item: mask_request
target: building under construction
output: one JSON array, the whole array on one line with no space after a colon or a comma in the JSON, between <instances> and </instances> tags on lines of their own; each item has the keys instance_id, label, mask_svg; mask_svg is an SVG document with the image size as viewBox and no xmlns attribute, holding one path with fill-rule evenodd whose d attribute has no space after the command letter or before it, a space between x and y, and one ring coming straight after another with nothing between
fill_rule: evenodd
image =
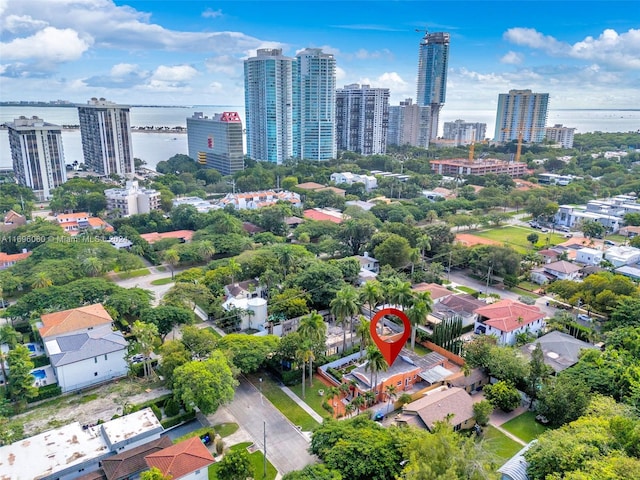
<instances>
[{"instance_id":1,"label":"building under construction","mask_svg":"<svg viewBox=\"0 0 640 480\"><path fill-rule=\"evenodd\" d=\"M461 158L454 159L430 160L431 171L436 174L451 176L464 175L469 175L482 176L490 174L507 174L513 178L521 177L527 173L527 164L520 162L509 162L497 159L480 159L471 161Z\"/></svg>"}]
</instances>

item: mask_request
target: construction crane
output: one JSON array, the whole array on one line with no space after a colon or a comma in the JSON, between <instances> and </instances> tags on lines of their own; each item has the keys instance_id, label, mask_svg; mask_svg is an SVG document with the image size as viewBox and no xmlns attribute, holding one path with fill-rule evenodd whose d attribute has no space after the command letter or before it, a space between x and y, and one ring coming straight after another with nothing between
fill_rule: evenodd
<instances>
[{"instance_id":1,"label":"construction crane","mask_svg":"<svg viewBox=\"0 0 640 480\"><path fill-rule=\"evenodd\" d=\"M469 152L468 163L473 163L474 159L474 153L475 145L475 141L472 141L469 147Z\"/></svg>"},{"instance_id":2,"label":"construction crane","mask_svg":"<svg viewBox=\"0 0 640 480\"><path fill-rule=\"evenodd\" d=\"M522 149L523 137L523 129L519 127L518 131L517 146L515 158L515 162L520 162L521 153ZM511 130L509 129L511 128L504 128L503 127L502 132L509 134Z\"/></svg>"}]
</instances>

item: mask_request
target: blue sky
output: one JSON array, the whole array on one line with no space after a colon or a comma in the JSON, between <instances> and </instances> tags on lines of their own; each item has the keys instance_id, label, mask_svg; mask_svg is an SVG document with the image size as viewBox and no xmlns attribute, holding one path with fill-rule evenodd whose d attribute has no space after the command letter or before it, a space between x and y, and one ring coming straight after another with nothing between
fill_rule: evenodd
<instances>
[{"instance_id":1,"label":"blue sky","mask_svg":"<svg viewBox=\"0 0 640 480\"><path fill-rule=\"evenodd\" d=\"M550 93L550 108L640 108L640 10L636 1L533 1L436 1L244 1L156 0L152 1L94 0L0 0L0 100L43 100L64 99L81 103L94 96L122 103L170 105L243 105L243 60L262 47L281 47L289 56L306 47L321 47L337 57L337 86L358 82L391 89L392 105L407 97L415 98L418 44L423 30L450 32L451 40L446 109L495 110L498 94L514 88Z\"/></svg>"}]
</instances>

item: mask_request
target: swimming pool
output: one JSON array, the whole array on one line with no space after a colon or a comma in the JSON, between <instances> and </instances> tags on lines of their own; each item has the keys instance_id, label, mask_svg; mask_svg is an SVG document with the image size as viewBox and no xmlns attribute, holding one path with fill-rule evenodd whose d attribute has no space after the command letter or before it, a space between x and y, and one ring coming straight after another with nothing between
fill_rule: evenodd
<instances>
[{"instance_id":1,"label":"swimming pool","mask_svg":"<svg viewBox=\"0 0 640 480\"><path fill-rule=\"evenodd\" d=\"M26 344L26 345L30 352L35 353L36 351L36 347L34 344L30 343Z\"/></svg>"},{"instance_id":2,"label":"swimming pool","mask_svg":"<svg viewBox=\"0 0 640 480\"><path fill-rule=\"evenodd\" d=\"M46 374L44 370L40 369L39 370L35 370L30 373L38 380L41 380L46 378Z\"/></svg>"}]
</instances>

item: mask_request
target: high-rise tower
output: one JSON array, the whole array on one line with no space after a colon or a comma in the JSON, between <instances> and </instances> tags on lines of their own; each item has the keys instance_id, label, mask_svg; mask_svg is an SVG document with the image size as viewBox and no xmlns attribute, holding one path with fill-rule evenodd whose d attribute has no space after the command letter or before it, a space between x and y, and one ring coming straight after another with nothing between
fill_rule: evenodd
<instances>
[{"instance_id":1,"label":"high-rise tower","mask_svg":"<svg viewBox=\"0 0 640 480\"><path fill-rule=\"evenodd\" d=\"M204 116L202 112L195 112L192 117L186 119L188 142L188 155L199 163L218 170L222 175L231 175L244 169L244 156L242 138L242 122L237 112L226 112L216 114L211 118Z\"/></svg>"},{"instance_id":2,"label":"high-rise tower","mask_svg":"<svg viewBox=\"0 0 640 480\"><path fill-rule=\"evenodd\" d=\"M85 165L100 175L116 174L122 176L131 177L135 172L133 156L129 114L130 110L129 106L121 105L108 101L103 98L98 99L94 97L84 105L78 105L78 111L83 152Z\"/></svg>"},{"instance_id":3,"label":"high-rise tower","mask_svg":"<svg viewBox=\"0 0 640 480\"><path fill-rule=\"evenodd\" d=\"M413 104L413 100L409 98L401 101L399 105L389 107L389 124L387 138L387 145L410 145L425 148L429 148L430 132L430 107Z\"/></svg>"},{"instance_id":4,"label":"high-rise tower","mask_svg":"<svg viewBox=\"0 0 640 480\"><path fill-rule=\"evenodd\" d=\"M420 43L419 50L418 68L417 105L431 107L431 139L436 138L438 133L439 113L445 102L448 61L449 54L450 34L443 32L430 33L426 32Z\"/></svg>"},{"instance_id":5,"label":"high-rise tower","mask_svg":"<svg viewBox=\"0 0 640 480\"><path fill-rule=\"evenodd\" d=\"M520 140L531 143L538 143L544 141L549 95L548 93L534 93L530 90L510 90L508 94L499 94L494 140L498 142L508 142L514 140Z\"/></svg>"},{"instance_id":6,"label":"high-rise tower","mask_svg":"<svg viewBox=\"0 0 640 480\"><path fill-rule=\"evenodd\" d=\"M61 132L61 126L48 123L37 117L27 118L23 116L7 124L11 154L16 178L19 184L31 188L39 201L51 200L52 190L66 181L66 173Z\"/></svg>"},{"instance_id":7,"label":"high-rise tower","mask_svg":"<svg viewBox=\"0 0 640 480\"><path fill-rule=\"evenodd\" d=\"M336 157L335 123L336 87L336 78L335 74L336 64L334 56L323 52L317 48L307 48L296 55L295 65L294 84L295 99L294 104L294 156L301 159L314 160L329 160Z\"/></svg>"},{"instance_id":8,"label":"high-rise tower","mask_svg":"<svg viewBox=\"0 0 640 480\"><path fill-rule=\"evenodd\" d=\"M337 90L336 97L336 136L338 149L352 151L365 155L382 154L386 152L389 111L389 89L383 88L372 88L368 85L351 84Z\"/></svg>"},{"instance_id":9,"label":"high-rise tower","mask_svg":"<svg viewBox=\"0 0 640 480\"><path fill-rule=\"evenodd\" d=\"M245 102L247 153L250 158L260 161L266 161L279 164L294 156L293 119L293 104L294 100L293 81L293 59L282 55L282 49L257 49L257 56L244 60Z\"/></svg>"}]
</instances>

